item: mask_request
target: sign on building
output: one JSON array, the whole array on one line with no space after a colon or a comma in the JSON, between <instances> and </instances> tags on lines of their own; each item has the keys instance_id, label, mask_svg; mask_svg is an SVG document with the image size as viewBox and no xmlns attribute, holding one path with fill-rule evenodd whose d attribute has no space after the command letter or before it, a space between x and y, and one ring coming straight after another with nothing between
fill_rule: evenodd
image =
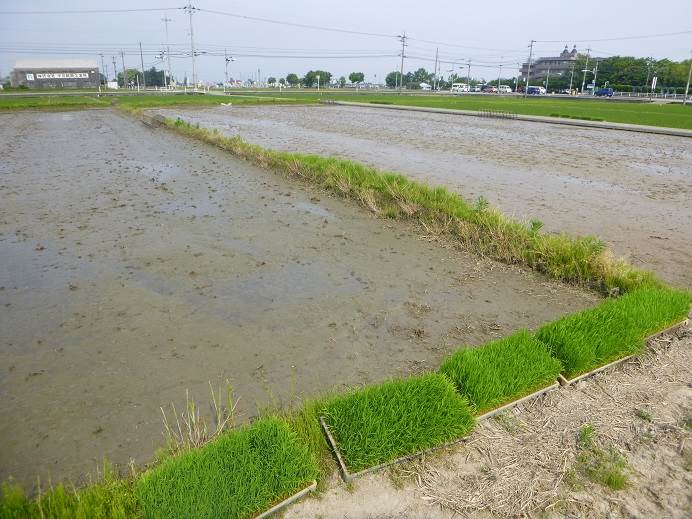
<instances>
[{"instance_id":1,"label":"sign on building","mask_svg":"<svg viewBox=\"0 0 692 519\"><path fill-rule=\"evenodd\" d=\"M34 74L32 73L27 73L26 76L27 81L34 81Z\"/></svg>"},{"instance_id":2,"label":"sign on building","mask_svg":"<svg viewBox=\"0 0 692 519\"><path fill-rule=\"evenodd\" d=\"M83 72L58 72L56 73L37 73L36 76L37 79L88 79L90 74Z\"/></svg>"}]
</instances>

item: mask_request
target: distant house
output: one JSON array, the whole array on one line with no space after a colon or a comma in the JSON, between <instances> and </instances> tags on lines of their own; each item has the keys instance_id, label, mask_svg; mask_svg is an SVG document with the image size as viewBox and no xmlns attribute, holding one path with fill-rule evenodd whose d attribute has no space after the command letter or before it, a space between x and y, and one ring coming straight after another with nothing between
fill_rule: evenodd
<instances>
[{"instance_id":1,"label":"distant house","mask_svg":"<svg viewBox=\"0 0 692 519\"><path fill-rule=\"evenodd\" d=\"M549 73L551 76L558 75L562 75L571 73L572 68L576 61L578 52L577 51L576 44L570 52L567 47L569 46L565 45L564 49L558 57L542 57L532 60L530 73L532 78L538 79L545 78ZM520 69L520 79L524 79L527 77L529 63L525 62Z\"/></svg>"},{"instance_id":2,"label":"distant house","mask_svg":"<svg viewBox=\"0 0 692 519\"><path fill-rule=\"evenodd\" d=\"M81 88L98 87L100 80L99 69L95 60L87 59L38 59L17 60L10 76L10 80L13 87L24 86L31 88Z\"/></svg>"}]
</instances>

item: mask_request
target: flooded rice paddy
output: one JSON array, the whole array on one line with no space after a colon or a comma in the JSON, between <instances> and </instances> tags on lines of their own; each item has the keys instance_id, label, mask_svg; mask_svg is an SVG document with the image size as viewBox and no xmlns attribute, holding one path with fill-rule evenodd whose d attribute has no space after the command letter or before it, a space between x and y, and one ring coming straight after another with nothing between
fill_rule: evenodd
<instances>
[{"instance_id":1,"label":"flooded rice paddy","mask_svg":"<svg viewBox=\"0 0 692 519\"><path fill-rule=\"evenodd\" d=\"M207 109L161 110L164 115L219 129L230 135L240 135L249 141L269 148L339 156L401 173L435 185L445 185L472 200L482 195L505 213L526 220L537 218L543 221L547 231L600 236L616 253L636 265L656 272L665 280L683 287L692 287L692 140L687 138L496 119L486 119L440 114L381 109L324 105L320 106L239 107L225 106Z\"/></svg>"},{"instance_id":2,"label":"flooded rice paddy","mask_svg":"<svg viewBox=\"0 0 692 519\"><path fill-rule=\"evenodd\" d=\"M458 345L479 343L593 304L597 297L544 279L536 274L490 262L421 238L412 227L375 218L363 209L234 159L222 151L140 123L110 110L62 113L0 114L0 480L12 476L30 487L40 475L41 481L82 478L106 457L122 467L130 458L145 464L163 442L159 407L174 402L179 409L184 405L186 388L199 400L207 401L208 387L230 379L239 398L240 419L252 418L267 403L286 405L307 395L436 367L442 356Z\"/></svg>"}]
</instances>

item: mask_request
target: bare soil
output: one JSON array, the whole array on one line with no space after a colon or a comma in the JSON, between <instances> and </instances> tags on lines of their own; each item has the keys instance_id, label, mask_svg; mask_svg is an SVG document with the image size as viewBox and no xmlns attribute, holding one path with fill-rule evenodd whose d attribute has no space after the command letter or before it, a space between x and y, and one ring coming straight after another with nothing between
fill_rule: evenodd
<instances>
[{"instance_id":1,"label":"bare soil","mask_svg":"<svg viewBox=\"0 0 692 519\"><path fill-rule=\"evenodd\" d=\"M386 170L396 171L435 185L445 185L471 200L483 195L507 214L526 220L537 218L543 221L547 231L599 236L619 255L626 257L631 263L654 271L671 283L692 288L692 203L692 140L686 138L495 119L485 119L452 115L326 105L322 106L240 107L226 106L204 109L168 109L159 111L172 118L178 116L270 148L338 156L370 164Z\"/></svg>"},{"instance_id":2,"label":"bare soil","mask_svg":"<svg viewBox=\"0 0 692 519\"><path fill-rule=\"evenodd\" d=\"M450 519L455 518L553 517L588 518L687 518L692 514L692 329L688 327L674 335L653 341L647 353L634 360L497 416L478 425L466 443L421 461L357 479L350 487L335 481L325 494L299 503L287 511L285 518L301 517L359 519L418 518ZM578 440L580 431L587 425L594 427L598 447L604 451L612 450L625 461L626 488L616 491L595 482L584 473L581 458L585 452Z\"/></svg>"},{"instance_id":3,"label":"bare soil","mask_svg":"<svg viewBox=\"0 0 692 519\"><path fill-rule=\"evenodd\" d=\"M241 420L255 416L258 406L281 405L325 390L370 382L438 366L440 358L460 344L476 344L523 327L531 327L596 303L597 296L545 280L541 275L490 262L421 238L413 228L376 218L353 205L231 158L227 153L162 130L153 130L111 110L0 115L0 477L13 476L30 487L40 475L42 482L79 477L97 467L104 456L119 465L148 462L163 441L159 407L174 402L179 409L184 405L186 388L199 402L208 399L208 381L215 386L228 378L235 387Z\"/></svg>"}]
</instances>

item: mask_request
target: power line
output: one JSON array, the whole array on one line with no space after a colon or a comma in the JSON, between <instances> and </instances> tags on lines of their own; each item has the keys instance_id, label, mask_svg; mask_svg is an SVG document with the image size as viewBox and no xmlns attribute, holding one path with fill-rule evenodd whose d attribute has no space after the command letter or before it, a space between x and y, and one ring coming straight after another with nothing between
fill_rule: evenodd
<instances>
[{"instance_id":1,"label":"power line","mask_svg":"<svg viewBox=\"0 0 692 519\"><path fill-rule=\"evenodd\" d=\"M536 40L541 43L561 43L565 41L570 41L576 43L586 43L593 42L614 41L640 39L675 36L680 35L692 34L692 30L686 30L688 31L683 31L668 33L664 33L645 35L604 38L590 39L576 39L546 40Z\"/></svg>"},{"instance_id":2,"label":"power line","mask_svg":"<svg viewBox=\"0 0 692 519\"><path fill-rule=\"evenodd\" d=\"M170 7L168 8L145 8L123 9L104 9L82 10L61 10L39 11L0 11L0 15L43 15L76 14L92 14L115 13L142 12L148 12L172 10L179 10L184 8L178 7Z\"/></svg>"},{"instance_id":3,"label":"power line","mask_svg":"<svg viewBox=\"0 0 692 519\"><path fill-rule=\"evenodd\" d=\"M309 29L351 34L377 37L392 38L397 38L397 35L381 33L368 32L330 27L277 20L259 17L244 15L222 11L212 10L200 8L196 8L197 11L226 16L242 19L280 25L297 27Z\"/></svg>"}]
</instances>

